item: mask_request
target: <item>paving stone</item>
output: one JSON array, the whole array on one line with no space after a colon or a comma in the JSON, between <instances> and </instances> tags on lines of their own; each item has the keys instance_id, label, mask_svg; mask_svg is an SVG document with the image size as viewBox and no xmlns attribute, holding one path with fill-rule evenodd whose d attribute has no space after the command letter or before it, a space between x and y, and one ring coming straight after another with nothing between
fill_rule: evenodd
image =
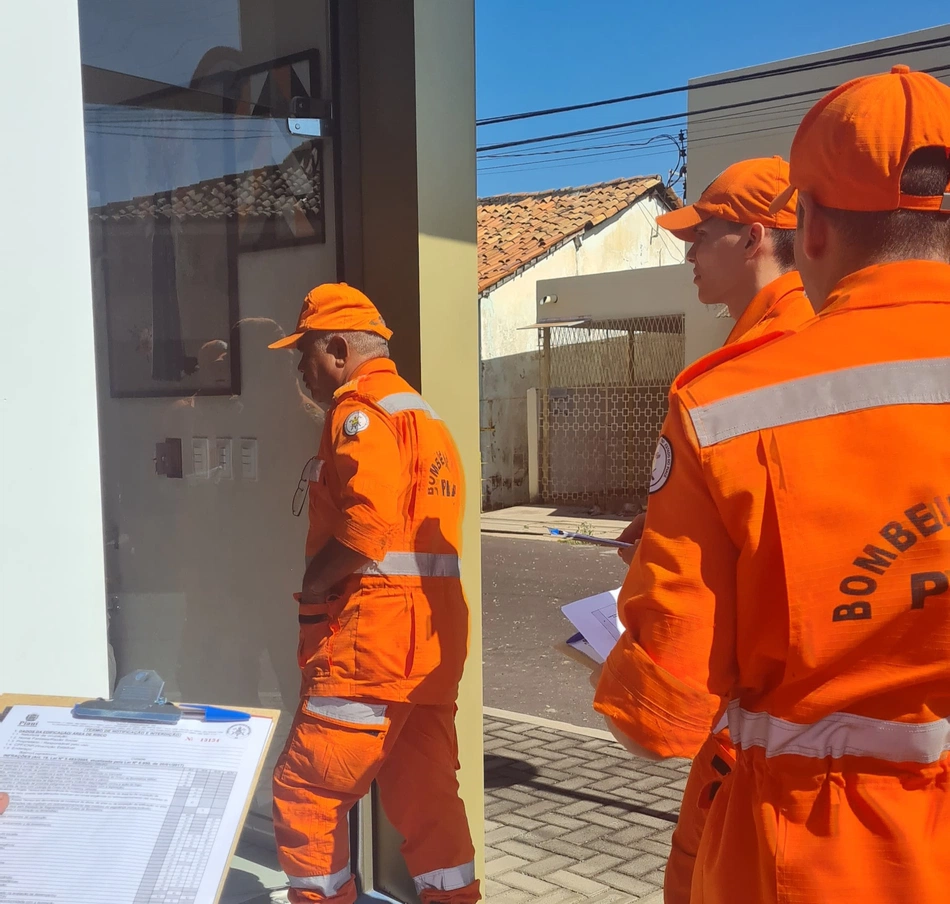
<instances>
[{"instance_id":1,"label":"paving stone","mask_svg":"<svg viewBox=\"0 0 950 904\"><path fill-rule=\"evenodd\" d=\"M659 764L632 758L617 744L544 727L486 716L485 725L486 755L486 902L494 904L662 904L663 871L668 856L673 825L668 819L635 810L639 806L655 813L676 813L690 761L670 761Z\"/></svg>"},{"instance_id":2,"label":"paving stone","mask_svg":"<svg viewBox=\"0 0 950 904\"><path fill-rule=\"evenodd\" d=\"M505 854L490 861L486 861L486 876L491 877L514 870L526 864L528 861L509 854Z\"/></svg>"},{"instance_id":3,"label":"paving stone","mask_svg":"<svg viewBox=\"0 0 950 904\"><path fill-rule=\"evenodd\" d=\"M620 872L640 878L644 877L649 873L662 869L665 865L665 859L656 855L644 852L630 861L617 867Z\"/></svg>"},{"instance_id":4,"label":"paving stone","mask_svg":"<svg viewBox=\"0 0 950 904\"><path fill-rule=\"evenodd\" d=\"M526 865L519 870L528 875L540 878L544 878L557 871L576 862L571 858L563 855L551 854L544 858L535 862Z\"/></svg>"},{"instance_id":5,"label":"paving stone","mask_svg":"<svg viewBox=\"0 0 950 904\"><path fill-rule=\"evenodd\" d=\"M487 847L491 847L503 841L521 837L524 833L519 827L504 825L485 833L485 842Z\"/></svg>"},{"instance_id":6,"label":"paving stone","mask_svg":"<svg viewBox=\"0 0 950 904\"><path fill-rule=\"evenodd\" d=\"M512 871L498 876L498 881L510 887L524 891L536 896L543 896L556 890L555 886L543 880L518 871Z\"/></svg>"},{"instance_id":7,"label":"paving stone","mask_svg":"<svg viewBox=\"0 0 950 904\"><path fill-rule=\"evenodd\" d=\"M639 896L644 896L655 891L657 886L640 879L626 875L616 871L607 871L600 876L600 881L615 889Z\"/></svg>"},{"instance_id":8,"label":"paving stone","mask_svg":"<svg viewBox=\"0 0 950 904\"><path fill-rule=\"evenodd\" d=\"M549 876L550 881L584 895L589 896L608 890L607 885L584 876L577 875L568 870L559 870Z\"/></svg>"},{"instance_id":9,"label":"paving stone","mask_svg":"<svg viewBox=\"0 0 950 904\"><path fill-rule=\"evenodd\" d=\"M614 868L619 864L623 862L621 858L607 854L602 853L598 853L584 861L571 866L571 872L588 877L595 877L599 874Z\"/></svg>"},{"instance_id":10,"label":"paving stone","mask_svg":"<svg viewBox=\"0 0 950 904\"><path fill-rule=\"evenodd\" d=\"M541 859L545 856L545 852L536 846L527 844L521 841L512 840L508 840L498 844L497 847L509 854L517 857L522 858L526 861L533 862Z\"/></svg>"}]
</instances>

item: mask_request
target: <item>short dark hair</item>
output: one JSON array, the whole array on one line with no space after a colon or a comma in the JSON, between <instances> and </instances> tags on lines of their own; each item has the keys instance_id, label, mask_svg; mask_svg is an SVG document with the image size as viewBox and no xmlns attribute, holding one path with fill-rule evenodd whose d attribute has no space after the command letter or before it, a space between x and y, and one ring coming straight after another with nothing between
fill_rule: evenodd
<instances>
[{"instance_id":1,"label":"short dark hair","mask_svg":"<svg viewBox=\"0 0 950 904\"><path fill-rule=\"evenodd\" d=\"M848 211L826 208L826 212L845 241L851 248L866 257L869 263L886 261L938 258L950 261L950 214L935 211L899 210L880 212ZM901 191L905 194L924 197L944 194L950 181L950 160L945 147L918 148L908 159L901 178Z\"/></svg>"},{"instance_id":2,"label":"short dark hair","mask_svg":"<svg viewBox=\"0 0 950 904\"><path fill-rule=\"evenodd\" d=\"M771 239L773 254L783 272L793 271L796 267L794 252L795 229L775 228L768 228L767 233Z\"/></svg>"}]
</instances>

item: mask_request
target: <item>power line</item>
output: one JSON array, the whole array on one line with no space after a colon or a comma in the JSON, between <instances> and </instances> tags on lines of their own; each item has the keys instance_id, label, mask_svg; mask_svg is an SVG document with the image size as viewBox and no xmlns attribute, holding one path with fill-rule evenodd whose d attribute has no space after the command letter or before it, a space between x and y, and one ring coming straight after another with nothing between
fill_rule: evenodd
<instances>
[{"instance_id":1,"label":"power line","mask_svg":"<svg viewBox=\"0 0 950 904\"><path fill-rule=\"evenodd\" d=\"M722 86L831 67L844 63L865 61L899 54L909 50L936 49L950 46L950 38L934 38L863 52L846 54L820 61L776 67L758 72L709 80L693 86L698 89ZM600 107L688 92L690 85L681 85L673 87L589 102L492 117L476 120L476 126L487 126Z\"/></svg>"},{"instance_id":2,"label":"power line","mask_svg":"<svg viewBox=\"0 0 950 904\"><path fill-rule=\"evenodd\" d=\"M637 120L549 135L498 143L475 148L478 153L517 147L563 139L606 133L621 129L664 122L670 122L682 119L687 116L691 117L724 111L744 108L770 102L804 97L826 93L834 89L837 84L823 87L727 104L690 111L686 114L682 113L661 115ZM932 74L950 69L947 65L919 71Z\"/></svg>"}]
</instances>

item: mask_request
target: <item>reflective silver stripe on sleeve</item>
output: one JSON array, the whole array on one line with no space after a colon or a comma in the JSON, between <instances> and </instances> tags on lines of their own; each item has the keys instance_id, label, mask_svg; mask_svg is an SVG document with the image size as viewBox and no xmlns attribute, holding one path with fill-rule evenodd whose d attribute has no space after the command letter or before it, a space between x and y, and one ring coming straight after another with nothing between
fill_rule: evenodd
<instances>
[{"instance_id":1,"label":"reflective silver stripe on sleeve","mask_svg":"<svg viewBox=\"0 0 950 904\"><path fill-rule=\"evenodd\" d=\"M432 408L419 394L409 392L391 394L377 401L378 406L390 414L394 414L406 411L421 411L426 413L431 419L442 420Z\"/></svg>"},{"instance_id":2,"label":"reflective silver stripe on sleeve","mask_svg":"<svg viewBox=\"0 0 950 904\"><path fill-rule=\"evenodd\" d=\"M362 573L370 575L460 578L460 562L458 556L451 554L423 553L418 552L389 552L378 562L372 562L359 569Z\"/></svg>"},{"instance_id":3,"label":"reflective silver stripe on sleeve","mask_svg":"<svg viewBox=\"0 0 950 904\"><path fill-rule=\"evenodd\" d=\"M348 866L332 874L303 877L293 876L288 876L289 883L292 888L305 889L315 891L324 897L331 897L339 893L349 880L351 875L350 867Z\"/></svg>"},{"instance_id":4,"label":"reflective silver stripe on sleeve","mask_svg":"<svg viewBox=\"0 0 950 904\"><path fill-rule=\"evenodd\" d=\"M950 402L950 357L873 364L809 376L745 392L690 410L690 415L701 448L748 433L832 415L878 407L917 404L941 404Z\"/></svg>"},{"instance_id":5,"label":"reflective silver stripe on sleeve","mask_svg":"<svg viewBox=\"0 0 950 904\"><path fill-rule=\"evenodd\" d=\"M763 712L751 712L741 708L737 701L732 701L728 710L730 734L733 743L743 748L762 747L767 757L793 754L817 758L840 757L847 755L870 757L892 763L912 762L925 764L937 762L950 747L950 718L923 723L905 723L882 720L845 713L836 713L809 724L794 723Z\"/></svg>"},{"instance_id":6,"label":"reflective silver stripe on sleeve","mask_svg":"<svg viewBox=\"0 0 950 904\"><path fill-rule=\"evenodd\" d=\"M722 717L720 719L713 728L712 734L718 734L728 727L728 711L723 713Z\"/></svg>"},{"instance_id":7,"label":"reflective silver stripe on sleeve","mask_svg":"<svg viewBox=\"0 0 950 904\"><path fill-rule=\"evenodd\" d=\"M459 866L436 870L413 877L416 891L419 895L424 890L451 891L463 888L475 882L475 867L474 860Z\"/></svg>"},{"instance_id":8,"label":"reflective silver stripe on sleeve","mask_svg":"<svg viewBox=\"0 0 950 904\"><path fill-rule=\"evenodd\" d=\"M388 707L384 704L369 704L364 702L334 697L311 696L307 699L306 710L312 714L325 717L348 724L382 727L387 724L386 712Z\"/></svg>"}]
</instances>

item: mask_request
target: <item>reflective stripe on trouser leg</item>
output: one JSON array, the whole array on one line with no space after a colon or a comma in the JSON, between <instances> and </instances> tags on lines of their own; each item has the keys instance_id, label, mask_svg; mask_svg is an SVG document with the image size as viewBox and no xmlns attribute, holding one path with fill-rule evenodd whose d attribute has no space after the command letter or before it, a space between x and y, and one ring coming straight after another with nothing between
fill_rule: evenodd
<instances>
[{"instance_id":1,"label":"reflective stripe on trouser leg","mask_svg":"<svg viewBox=\"0 0 950 904\"><path fill-rule=\"evenodd\" d=\"M479 883L474 877L474 852L463 802L460 797L457 776L458 749L454 723L454 704L430 705L419 704L414 708L377 777L377 781L384 810L405 840L402 846L403 857L424 902L449 902L453 904L472 904L479 899Z\"/></svg>"},{"instance_id":2,"label":"reflective stripe on trouser leg","mask_svg":"<svg viewBox=\"0 0 950 904\"><path fill-rule=\"evenodd\" d=\"M349 866L329 875L307 876L309 877L292 876L288 877L291 888L312 891L316 892L324 897L331 897L339 892L350 879L351 873Z\"/></svg>"},{"instance_id":3,"label":"reflective stripe on trouser leg","mask_svg":"<svg viewBox=\"0 0 950 904\"><path fill-rule=\"evenodd\" d=\"M474 860L459 866L439 869L413 877L414 882L417 893L421 894L424 890L429 889L439 891L451 891L463 888L475 881L475 865Z\"/></svg>"}]
</instances>

